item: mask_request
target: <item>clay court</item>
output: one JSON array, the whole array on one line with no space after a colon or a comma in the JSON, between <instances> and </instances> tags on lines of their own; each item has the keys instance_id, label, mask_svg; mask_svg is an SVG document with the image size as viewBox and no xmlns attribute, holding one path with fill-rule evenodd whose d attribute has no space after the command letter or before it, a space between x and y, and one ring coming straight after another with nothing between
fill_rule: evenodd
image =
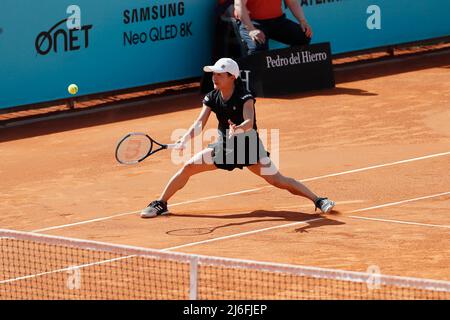
<instances>
[{"instance_id":1,"label":"clay court","mask_svg":"<svg viewBox=\"0 0 450 320\"><path fill-rule=\"evenodd\" d=\"M141 219L138 212L159 196L167 181L182 166L171 163L170 152L162 152L135 166L122 166L114 160L116 142L127 132L146 132L158 140L168 143L174 129L189 127L200 111L202 96L198 91L138 101L129 105L86 114L72 114L68 117L0 128L1 178L0 208L1 228L194 254L365 272L372 266L378 266L382 274L450 281L450 130L450 51L445 51L339 67L335 69L336 88L277 98L257 98L256 110L259 129L280 129L280 172L301 181L318 194L332 198L337 204L332 214L318 215L309 201L272 187L246 169L229 172L218 170L197 175L169 203L170 215L153 219ZM207 128L217 127L216 118L211 116Z\"/></svg>"}]
</instances>

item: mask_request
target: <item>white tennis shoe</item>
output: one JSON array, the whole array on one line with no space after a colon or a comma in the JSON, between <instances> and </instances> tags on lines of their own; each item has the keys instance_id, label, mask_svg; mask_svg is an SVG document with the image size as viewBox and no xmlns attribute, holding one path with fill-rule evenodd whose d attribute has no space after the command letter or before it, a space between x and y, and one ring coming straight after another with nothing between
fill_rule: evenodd
<instances>
[{"instance_id":1,"label":"white tennis shoe","mask_svg":"<svg viewBox=\"0 0 450 320\"><path fill-rule=\"evenodd\" d=\"M162 215L167 215L169 212L167 207L167 203L163 201L155 200L150 203L146 208L142 210L140 214L141 218L151 218Z\"/></svg>"},{"instance_id":2,"label":"white tennis shoe","mask_svg":"<svg viewBox=\"0 0 450 320\"><path fill-rule=\"evenodd\" d=\"M318 198L315 203L316 208L315 209L316 211L318 207L322 212L323 213L328 213L332 210L335 205L335 202L330 200L327 198Z\"/></svg>"}]
</instances>

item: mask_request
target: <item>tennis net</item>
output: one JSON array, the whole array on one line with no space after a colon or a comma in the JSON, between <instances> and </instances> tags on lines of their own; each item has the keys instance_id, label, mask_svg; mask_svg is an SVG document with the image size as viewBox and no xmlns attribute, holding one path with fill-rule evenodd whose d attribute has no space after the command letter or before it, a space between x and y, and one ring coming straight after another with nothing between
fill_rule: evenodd
<instances>
[{"instance_id":1,"label":"tennis net","mask_svg":"<svg viewBox=\"0 0 450 320\"><path fill-rule=\"evenodd\" d=\"M66 299L134 299L163 300L174 299L179 300L192 299L262 300L325 299L450 299L450 282L434 280L401 277L309 267L185 254L91 241L0 229L0 299Z\"/></svg>"}]
</instances>

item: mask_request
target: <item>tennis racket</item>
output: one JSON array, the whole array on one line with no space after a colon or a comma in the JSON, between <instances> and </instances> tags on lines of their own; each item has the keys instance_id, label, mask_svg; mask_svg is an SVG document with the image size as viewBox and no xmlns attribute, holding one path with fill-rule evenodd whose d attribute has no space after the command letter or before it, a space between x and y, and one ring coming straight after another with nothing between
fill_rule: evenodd
<instances>
[{"instance_id":1,"label":"tennis racket","mask_svg":"<svg viewBox=\"0 0 450 320\"><path fill-rule=\"evenodd\" d=\"M120 163L129 165L132 164L136 164L142 161L148 157L162 150L175 148L176 144L162 144L158 142L153 139L148 135L144 133L128 133L118 142L115 153L116 160Z\"/></svg>"}]
</instances>

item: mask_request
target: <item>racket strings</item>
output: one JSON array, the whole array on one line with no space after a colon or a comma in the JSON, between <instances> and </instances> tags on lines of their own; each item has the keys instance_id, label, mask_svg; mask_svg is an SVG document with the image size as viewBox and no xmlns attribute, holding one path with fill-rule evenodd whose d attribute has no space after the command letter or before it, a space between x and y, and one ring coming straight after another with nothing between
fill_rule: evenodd
<instances>
[{"instance_id":1,"label":"racket strings","mask_svg":"<svg viewBox=\"0 0 450 320\"><path fill-rule=\"evenodd\" d=\"M151 140L147 136L143 135L131 135L122 140L117 149L116 155L118 160L123 163L134 163L138 162L142 160L151 152L153 144Z\"/></svg>"}]
</instances>

